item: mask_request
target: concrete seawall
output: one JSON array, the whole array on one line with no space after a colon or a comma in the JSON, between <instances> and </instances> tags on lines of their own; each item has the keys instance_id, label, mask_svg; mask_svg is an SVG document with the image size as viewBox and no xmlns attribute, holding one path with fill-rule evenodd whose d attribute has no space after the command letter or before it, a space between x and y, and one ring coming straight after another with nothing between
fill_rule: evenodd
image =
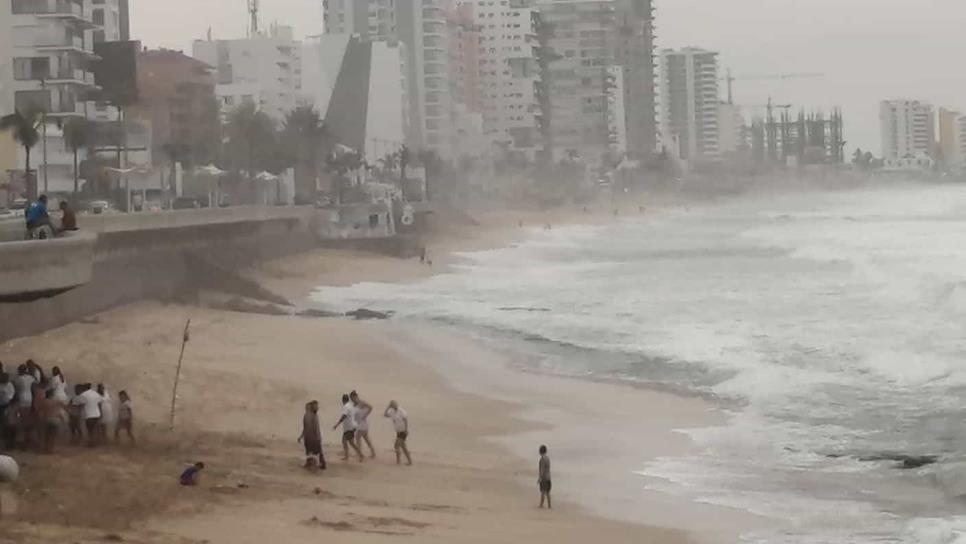
<instances>
[{"instance_id":1,"label":"concrete seawall","mask_svg":"<svg viewBox=\"0 0 966 544\"><path fill-rule=\"evenodd\" d=\"M311 227L315 211L310 207L256 207L252 206L210 210L193 210L144 214L101 216L85 216L79 219L81 232L93 247L93 264L88 282L62 293L29 302L0 302L0 341L41 332L76 320L119 304L147 298L167 300L191 291L196 283L188 271L190 257L202 258L226 269L238 270L259 261L309 249L315 242ZM0 243L0 278L29 278L31 263L22 257L29 245L37 247L32 254L57 255L53 245L64 240ZM48 266L54 269L68 263L40 260L32 266ZM6 269L9 276L1 275Z\"/></svg>"}]
</instances>

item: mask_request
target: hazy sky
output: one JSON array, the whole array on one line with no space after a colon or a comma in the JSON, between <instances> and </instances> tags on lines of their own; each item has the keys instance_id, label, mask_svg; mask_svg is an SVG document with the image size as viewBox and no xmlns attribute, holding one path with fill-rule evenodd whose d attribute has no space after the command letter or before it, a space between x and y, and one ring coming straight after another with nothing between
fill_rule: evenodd
<instances>
[{"instance_id":1,"label":"hazy sky","mask_svg":"<svg viewBox=\"0 0 966 544\"><path fill-rule=\"evenodd\" d=\"M720 51L723 68L731 66L736 76L782 73L821 72L824 78L735 82L736 103L765 104L771 95L776 101L827 109L836 104L844 109L849 150L856 145L878 152L878 101L896 97L922 98L940 106L966 109L966 66L962 61L966 48L966 0L656 0L658 47L698 46ZM192 39L204 37L209 26L217 39L243 36L248 23L245 0L132 0L132 35L151 47L162 46L190 51ZM298 35L321 33L321 0L261 0L263 25L276 21L294 26Z\"/></svg>"}]
</instances>

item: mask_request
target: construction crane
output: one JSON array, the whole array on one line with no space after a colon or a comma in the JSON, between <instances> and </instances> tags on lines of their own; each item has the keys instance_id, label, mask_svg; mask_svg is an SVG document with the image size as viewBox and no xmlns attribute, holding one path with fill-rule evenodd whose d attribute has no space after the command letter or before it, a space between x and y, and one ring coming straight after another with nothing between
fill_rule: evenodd
<instances>
[{"instance_id":1,"label":"construction crane","mask_svg":"<svg viewBox=\"0 0 966 544\"><path fill-rule=\"evenodd\" d=\"M825 73L784 73L759 75L733 76L731 69L728 69L726 77L718 80L727 81L728 103L733 105L733 85L735 81L772 80L780 80L810 78L824 77Z\"/></svg>"},{"instance_id":2,"label":"construction crane","mask_svg":"<svg viewBox=\"0 0 966 544\"><path fill-rule=\"evenodd\" d=\"M248 0L248 11L250 15L251 20L250 27L250 31L251 37L255 37L258 33L258 20L259 0Z\"/></svg>"}]
</instances>

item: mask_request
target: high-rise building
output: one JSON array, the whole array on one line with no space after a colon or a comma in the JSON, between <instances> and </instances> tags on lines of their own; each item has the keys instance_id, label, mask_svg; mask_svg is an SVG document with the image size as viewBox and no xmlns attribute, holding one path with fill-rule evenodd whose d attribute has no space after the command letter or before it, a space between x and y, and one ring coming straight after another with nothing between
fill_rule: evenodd
<instances>
[{"instance_id":1,"label":"high-rise building","mask_svg":"<svg viewBox=\"0 0 966 544\"><path fill-rule=\"evenodd\" d=\"M222 114L226 116L233 109L244 102L251 101L277 122L283 121L286 115L302 102L301 89L301 65L302 43L293 38L292 27L273 25L268 32L242 39L220 40L196 40L193 45L193 57L215 68L216 78L215 92L220 102Z\"/></svg>"},{"instance_id":2,"label":"high-rise building","mask_svg":"<svg viewBox=\"0 0 966 544\"><path fill-rule=\"evenodd\" d=\"M623 98L626 132L626 152L633 159L646 158L655 152L657 139L655 82L654 33L654 13L653 0L616 0L616 44L617 62L622 72L624 99Z\"/></svg>"},{"instance_id":3,"label":"high-rise building","mask_svg":"<svg viewBox=\"0 0 966 544\"><path fill-rule=\"evenodd\" d=\"M660 105L659 124L662 145L676 157L686 160L698 160L720 156L719 136L719 124L720 104L718 84L718 53L688 46L679 50L666 49L660 53L659 97Z\"/></svg>"},{"instance_id":4,"label":"high-rise building","mask_svg":"<svg viewBox=\"0 0 966 544\"><path fill-rule=\"evenodd\" d=\"M464 64L467 73L475 72L475 99L478 95L478 109L482 114L483 132L488 141L508 148L532 154L538 143L535 109L536 100L534 83L539 75L535 67L534 8L532 0L497 1L493 0L479 1L467 0L460 3L460 8L469 20L477 40L476 56Z\"/></svg>"},{"instance_id":5,"label":"high-rise building","mask_svg":"<svg viewBox=\"0 0 966 544\"><path fill-rule=\"evenodd\" d=\"M93 37L95 43L105 41L129 41L128 0L92 0L92 18L95 23L101 26L100 30L95 31Z\"/></svg>"},{"instance_id":6,"label":"high-rise building","mask_svg":"<svg viewBox=\"0 0 966 544\"><path fill-rule=\"evenodd\" d=\"M614 0L541 0L538 5L542 22L553 30L548 44L556 57L550 64L549 81L544 82L550 96L551 110L551 122L556 156L578 154L586 160L595 160L609 149L611 138L607 110L608 69L618 64L615 57L617 16Z\"/></svg>"},{"instance_id":7,"label":"high-rise building","mask_svg":"<svg viewBox=\"0 0 966 544\"><path fill-rule=\"evenodd\" d=\"M82 0L11 0L0 4L0 58L4 59L0 66L0 114L18 111L42 110L46 120L43 141L32 151L32 164L40 191L71 191L73 187L73 154L65 144L61 127L71 117L87 117L88 104L85 100L87 93L95 88L94 77L89 64L96 58L93 51L93 33L102 28L94 22L89 3ZM20 149L18 163L22 165L24 150Z\"/></svg>"},{"instance_id":8,"label":"high-rise building","mask_svg":"<svg viewBox=\"0 0 966 544\"><path fill-rule=\"evenodd\" d=\"M323 26L325 34L356 34L364 41L368 40L377 41L394 39L397 34L396 20L397 0L323 0ZM413 0L398 0L399 4L413 5Z\"/></svg>"},{"instance_id":9,"label":"high-rise building","mask_svg":"<svg viewBox=\"0 0 966 544\"><path fill-rule=\"evenodd\" d=\"M885 160L908 159L929 155L935 159L936 143L936 121L933 106L925 102L916 100L898 99L882 101L880 105L880 115L882 146L882 155Z\"/></svg>"},{"instance_id":10,"label":"high-rise building","mask_svg":"<svg viewBox=\"0 0 966 544\"><path fill-rule=\"evenodd\" d=\"M943 164L949 169L956 170L962 170L966 165L966 116L958 111L941 108L939 112L939 147Z\"/></svg>"}]
</instances>

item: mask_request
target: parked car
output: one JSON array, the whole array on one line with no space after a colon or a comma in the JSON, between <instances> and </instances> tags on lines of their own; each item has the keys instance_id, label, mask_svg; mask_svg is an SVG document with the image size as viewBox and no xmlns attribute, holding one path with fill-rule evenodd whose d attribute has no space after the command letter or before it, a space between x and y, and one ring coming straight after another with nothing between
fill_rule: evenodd
<instances>
[{"instance_id":1,"label":"parked car","mask_svg":"<svg viewBox=\"0 0 966 544\"><path fill-rule=\"evenodd\" d=\"M109 202L105 200L95 200L89 202L87 206L89 213L96 214L102 214L109 213L113 211L111 206Z\"/></svg>"}]
</instances>

